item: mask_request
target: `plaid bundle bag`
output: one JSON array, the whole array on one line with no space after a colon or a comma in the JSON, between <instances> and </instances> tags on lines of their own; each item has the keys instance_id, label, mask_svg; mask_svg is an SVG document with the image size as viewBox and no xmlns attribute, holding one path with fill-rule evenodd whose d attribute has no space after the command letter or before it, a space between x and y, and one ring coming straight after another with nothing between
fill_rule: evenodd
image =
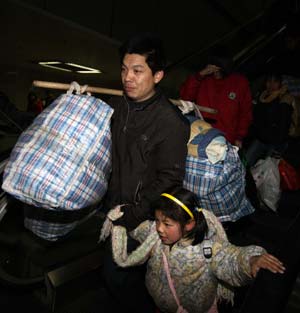
<instances>
[{"instance_id":1,"label":"plaid bundle bag","mask_svg":"<svg viewBox=\"0 0 300 313\"><path fill-rule=\"evenodd\" d=\"M227 150L225 160L212 164L207 158L195 157L188 154L186 161L186 171L183 186L196 194L199 202L202 207L213 212L218 217L221 222L231 221L233 222L248 214L254 212L254 209L246 197L245 192L245 171L238 154L235 148L231 144L227 143Z\"/></svg>"},{"instance_id":2,"label":"plaid bundle bag","mask_svg":"<svg viewBox=\"0 0 300 313\"><path fill-rule=\"evenodd\" d=\"M22 133L12 152L8 163L5 168L2 188L13 196L26 203L37 207L70 210L80 209L97 203L101 200L107 189L107 183L111 169L111 141L110 122L113 109L101 100L89 95L73 94L69 91L59 97L35 119L31 126Z\"/></svg>"}]
</instances>

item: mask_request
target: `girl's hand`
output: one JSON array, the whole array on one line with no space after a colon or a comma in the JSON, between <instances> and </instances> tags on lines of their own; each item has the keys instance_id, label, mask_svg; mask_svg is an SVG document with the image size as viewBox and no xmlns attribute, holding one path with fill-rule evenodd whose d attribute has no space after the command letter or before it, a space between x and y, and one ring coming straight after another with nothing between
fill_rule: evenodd
<instances>
[{"instance_id":1,"label":"girl's hand","mask_svg":"<svg viewBox=\"0 0 300 313\"><path fill-rule=\"evenodd\" d=\"M283 274L285 270L285 268L280 260L279 260L274 256L270 254L266 253L259 256L254 256L250 258L251 276L256 277L258 271L262 268L267 269L272 272L275 273L279 273Z\"/></svg>"}]
</instances>

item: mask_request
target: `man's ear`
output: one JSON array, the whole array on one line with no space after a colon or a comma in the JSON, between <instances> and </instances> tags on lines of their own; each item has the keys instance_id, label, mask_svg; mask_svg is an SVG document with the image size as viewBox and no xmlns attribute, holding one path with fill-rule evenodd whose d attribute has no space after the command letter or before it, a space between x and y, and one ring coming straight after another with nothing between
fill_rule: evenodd
<instances>
[{"instance_id":1,"label":"man's ear","mask_svg":"<svg viewBox=\"0 0 300 313\"><path fill-rule=\"evenodd\" d=\"M195 221L194 219L190 219L187 223L184 228L186 232L187 231L188 232L192 230L195 226Z\"/></svg>"},{"instance_id":2,"label":"man's ear","mask_svg":"<svg viewBox=\"0 0 300 313\"><path fill-rule=\"evenodd\" d=\"M155 84L159 83L162 79L164 76L164 71L160 70L162 71L157 71L154 75L154 80Z\"/></svg>"}]
</instances>

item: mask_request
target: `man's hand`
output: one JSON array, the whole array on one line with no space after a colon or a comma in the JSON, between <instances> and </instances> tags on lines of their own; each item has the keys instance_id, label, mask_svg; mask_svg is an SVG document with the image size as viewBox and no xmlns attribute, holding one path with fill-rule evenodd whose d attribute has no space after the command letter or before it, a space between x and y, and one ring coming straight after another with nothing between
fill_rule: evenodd
<instances>
[{"instance_id":1,"label":"man's hand","mask_svg":"<svg viewBox=\"0 0 300 313\"><path fill-rule=\"evenodd\" d=\"M272 272L275 273L279 273L283 274L285 270L285 268L280 260L279 260L274 256L270 254L266 253L259 256L254 256L250 258L251 275L255 278L258 272L261 268L267 269Z\"/></svg>"}]
</instances>

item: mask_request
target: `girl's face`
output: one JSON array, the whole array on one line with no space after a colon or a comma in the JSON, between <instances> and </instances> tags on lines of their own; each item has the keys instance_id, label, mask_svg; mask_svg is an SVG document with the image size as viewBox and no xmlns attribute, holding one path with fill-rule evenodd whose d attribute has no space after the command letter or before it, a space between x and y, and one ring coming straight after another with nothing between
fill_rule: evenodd
<instances>
[{"instance_id":1,"label":"girl's face","mask_svg":"<svg viewBox=\"0 0 300 313\"><path fill-rule=\"evenodd\" d=\"M172 219L169 218L162 214L161 210L156 210L155 213L156 229L158 233L163 244L167 245L171 245L175 243L181 239L183 235L182 232L180 224Z\"/></svg>"}]
</instances>

